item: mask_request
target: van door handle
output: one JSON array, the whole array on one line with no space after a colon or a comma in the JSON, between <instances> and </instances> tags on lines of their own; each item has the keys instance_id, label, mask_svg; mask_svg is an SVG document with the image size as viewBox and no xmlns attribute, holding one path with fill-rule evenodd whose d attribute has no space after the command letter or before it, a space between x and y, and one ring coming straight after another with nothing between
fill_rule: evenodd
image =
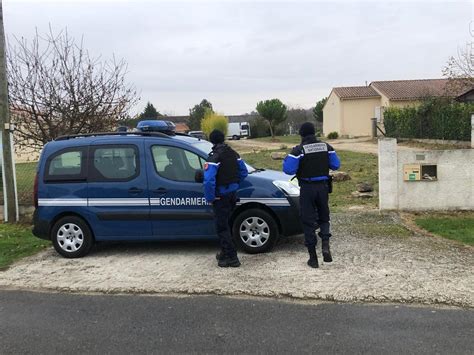
<instances>
[{"instance_id":1,"label":"van door handle","mask_svg":"<svg viewBox=\"0 0 474 355\"><path fill-rule=\"evenodd\" d=\"M139 188L134 187L132 188L131 188L127 191L131 194L138 194L143 192L143 189L139 189Z\"/></svg>"},{"instance_id":2,"label":"van door handle","mask_svg":"<svg viewBox=\"0 0 474 355\"><path fill-rule=\"evenodd\" d=\"M158 194L165 194L167 191L167 189L163 188L156 188L158 189L153 189L152 192Z\"/></svg>"}]
</instances>

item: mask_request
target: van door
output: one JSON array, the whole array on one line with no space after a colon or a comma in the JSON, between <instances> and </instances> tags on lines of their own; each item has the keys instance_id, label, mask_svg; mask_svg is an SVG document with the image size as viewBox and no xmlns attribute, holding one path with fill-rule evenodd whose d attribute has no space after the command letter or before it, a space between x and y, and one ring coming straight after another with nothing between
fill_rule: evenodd
<instances>
[{"instance_id":1,"label":"van door","mask_svg":"<svg viewBox=\"0 0 474 355\"><path fill-rule=\"evenodd\" d=\"M212 206L205 201L202 184L194 182L196 170L203 168L205 161L201 156L189 150L175 146L145 142L148 160L148 183L150 190L150 215L153 233L158 239L179 239L215 236Z\"/></svg>"},{"instance_id":2,"label":"van door","mask_svg":"<svg viewBox=\"0 0 474 355\"><path fill-rule=\"evenodd\" d=\"M143 139L129 140L126 144L94 144L90 146L89 151L88 187L89 197L88 201L89 209L96 219L94 228L96 239L103 240L146 240L152 238L151 225L149 217L150 208L149 203L149 195L146 174L146 164L143 149Z\"/></svg>"}]
</instances>

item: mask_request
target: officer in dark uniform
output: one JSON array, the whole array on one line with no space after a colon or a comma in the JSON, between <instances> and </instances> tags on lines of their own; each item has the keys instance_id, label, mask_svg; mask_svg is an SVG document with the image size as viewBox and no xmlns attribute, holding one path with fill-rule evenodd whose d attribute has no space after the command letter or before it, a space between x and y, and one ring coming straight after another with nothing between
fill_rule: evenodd
<instances>
[{"instance_id":1,"label":"officer in dark uniform","mask_svg":"<svg viewBox=\"0 0 474 355\"><path fill-rule=\"evenodd\" d=\"M329 144L320 141L316 138L314 125L310 122L306 122L300 128L299 133L302 138L301 144L293 148L292 152L284 159L283 166L283 171L287 174L292 175L296 174L300 187L300 213L302 221L305 238L305 245L308 249L310 258L307 263L310 267L317 268L319 267L316 251L317 238L315 232L319 225L320 230L319 235L322 240L322 251L324 262L331 262L332 258L329 247L330 229L330 215L328 203L328 195L331 182L329 176L329 169L336 170L340 168L340 161L335 151Z\"/></svg>"},{"instance_id":2,"label":"officer in dark uniform","mask_svg":"<svg viewBox=\"0 0 474 355\"><path fill-rule=\"evenodd\" d=\"M232 211L235 207L237 201L236 192L239 187L239 183L248 175L247 167L238 154L230 147L224 143L225 138L223 133L218 130L214 130L210 135L210 141L214 145L205 166L204 177L204 192L206 200L213 205L216 230L219 237L221 248L221 252L216 255L219 267L239 267L240 263L232 236L229 221L230 216Z\"/></svg>"}]
</instances>

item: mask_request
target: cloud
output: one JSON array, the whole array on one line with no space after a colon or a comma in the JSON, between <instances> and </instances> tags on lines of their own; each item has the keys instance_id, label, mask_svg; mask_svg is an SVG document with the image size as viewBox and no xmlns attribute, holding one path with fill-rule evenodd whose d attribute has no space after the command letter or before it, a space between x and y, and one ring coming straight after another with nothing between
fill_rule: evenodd
<instances>
[{"instance_id":1,"label":"cloud","mask_svg":"<svg viewBox=\"0 0 474 355\"><path fill-rule=\"evenodd\" d=\"M219 111L229 114L245 113L253 110L257 101L267 98L277 97L295 106L309 107L322 97L328 95L333 86L360 85L373 80L441 77L441 68L449 56L456 52L456 47L469 39L470 2L428 3L330 2L160 2L142 1L122 2L98 1L46 2L5 0L3 6L7 34L31 38L36 26L40 31L46 31L49 23L57 30L67 27L70 34L76 37L84 36L85 45L93 55L110 57L114 54L125 59L129 64L129 79L141 92L143 100L137 110L149 100L162 111L184 114L203 98L208 98Z\"/></svg>"}]
</instances>

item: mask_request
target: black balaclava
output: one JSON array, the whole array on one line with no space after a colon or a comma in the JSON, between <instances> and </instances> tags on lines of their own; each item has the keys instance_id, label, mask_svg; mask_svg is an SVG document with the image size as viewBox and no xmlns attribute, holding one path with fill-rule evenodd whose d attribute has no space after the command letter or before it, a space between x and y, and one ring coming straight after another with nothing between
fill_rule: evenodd
<instances>
[{"instance_id":1,"label":"black balaclava","mask_svg":"<svg viewBox=\"0 0 474 355\"><path fill-rule=\"evenodd\" d=\"M216 129L212 131L209 137L211 143L215 145L219 144L224 143L225 137L223 133L219 130Z\"/></svg>"},{"instance_id":2,"label":"black balaclava","mask_svg":"<svg viewBox=\"0 0 474 355\"><path fill-rule=\"evenodd\" d=\"M313 123L310 122L306 122L302 124L299 130L299 134L301 137L305 137L311 135L315 135L315 128Z\"/></svg>"}]
</instances>

